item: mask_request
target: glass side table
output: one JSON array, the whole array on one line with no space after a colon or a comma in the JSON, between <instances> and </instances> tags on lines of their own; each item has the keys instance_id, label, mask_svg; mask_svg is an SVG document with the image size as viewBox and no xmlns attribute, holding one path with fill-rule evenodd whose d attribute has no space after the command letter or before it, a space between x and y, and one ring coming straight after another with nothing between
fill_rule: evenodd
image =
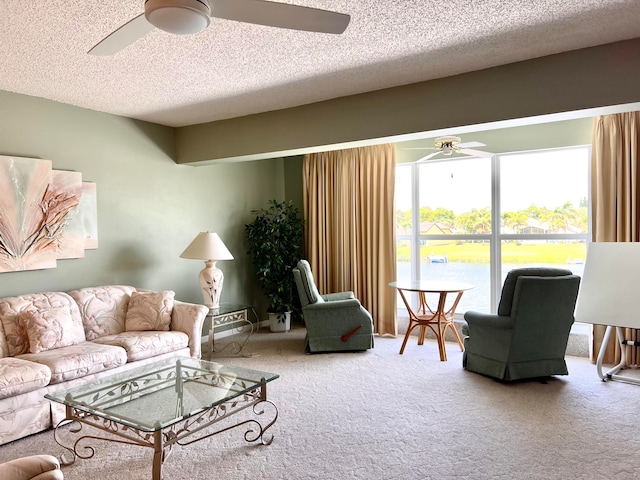
<instances>
[{"instance_id":1,"label":"glass side table","mask_svg":"<svg viewBox=\"0 0 640 480\"><path fill-rule=\"evenodd\" d=\"M204 355L210 358L215 354L221 353L229 349L232 355L249 357L258 355L243 351L254 330L254 323L250 322L249 313L250 311L258 323L258 317L253 306L240 304L221 303L219 308L213 309L206 315L203 330L207 330L207 350ZM218 348L215 343L215 328L228 326L227 331L229 330L241 336L241 341L232 341Z\"/></svg>"}]
</instances>

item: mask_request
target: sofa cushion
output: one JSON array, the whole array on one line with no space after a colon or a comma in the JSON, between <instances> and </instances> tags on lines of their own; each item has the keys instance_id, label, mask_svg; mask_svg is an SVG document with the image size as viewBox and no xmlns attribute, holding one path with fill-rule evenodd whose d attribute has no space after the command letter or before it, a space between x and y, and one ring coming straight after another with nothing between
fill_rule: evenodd
<instances>
[{"instance_id":1,"label":"sofa cushion","mask_svg":"<svg viewBox=\"0 0 640 480\"><path fill-rule=\"evenodd\" d=\"M81 324L81 319L77 304L69 295L63 292L46 292L42 293L29 294L13 297L0 298L0 322L3 326L8 353L9 356L15 356L29 353L30 345L24 319L27 314L31 311L64 306L68 306L73 320L74 324ZM82 340L84 340L84 333L82 333Z\"/></svg>"},{"instance_id":2,"label":"sofa cushion","mask_svg":"<svg viewBox=\"0 0 640 480\"><path fill-rule=\"evenodd\" d=\"M133 286L111 285L109 286L89 287L71 291L67 293L77 302L84 327L86 339L91 340L104 336L117 334L124 331L126 314L131 294L137 290Z\"/></svg>"},{"instance_id":3,"label":"sofa cushion","mask_svg":"<svg viewBox=\"0 0 640 480\"><path fill-rule=\"evenodd\" d=\"M81 323L75 323L70 312L69 306L60 306L62 307L40 309L27 312L23 319L29 340L30 347L29 352L34 353L76 344L85 340L83 327Z\"/></svg>"},{"instance_id":4,"label":"sofa cushion","mask_svg":"<svg viewBox=\"0 0 640 480\"><path fill-rule=\"evenodd\" d=\"M125 350L117 346L97 344L93 342L83 342L78 344L33 354L25 354L18 357L21 359L36 362L47 366L51 371L51 384L54 384L110 369L126 364L127 356Z\"/></svg>"},{"instance_id":5,"label":"sofa cushion","mask_svg":"<svg viewBox=\"0 0 640 480\"><path fill-rule=\"evenodd\" d=\"M0 358L0 399L14 396L36 390L49 384L51 377L51 371L44 365L12 357Z\"/></svg>"},{"instance_id":6,"label":"sofa cushion","mask_svg":"<svg viewBox=\"0 0 640 480\"><path fill-rule=\"evenodd\" d=\"M135 292L131 295L125 320L125 331L169 331L170 326L175 294L173 291L163 291L161 292Z\"/></svg>"},{"instance_id":7,"label":"sofa cushion","mask_svg":"<svg viewBox=\"0 0 640 480\"><path fill-rule=\"evenodd\" d=\"M127 358L129 362L137 361L166 353L173 352L188 347L189 338L186 333L175 331L133 331L96 339L94 343L119 346L125 349L127 353Z\"/></svg>"}]
</instances>

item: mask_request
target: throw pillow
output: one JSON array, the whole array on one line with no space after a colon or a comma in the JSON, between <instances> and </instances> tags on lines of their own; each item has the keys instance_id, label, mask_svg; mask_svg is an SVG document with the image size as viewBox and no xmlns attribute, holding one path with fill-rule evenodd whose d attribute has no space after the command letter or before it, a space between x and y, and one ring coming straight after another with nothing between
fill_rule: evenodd
<instances>
[{"instance_id":1,"label":"throw pillow","mask_svg":"<svg viewBox=\"0 0 640 480\"><path fill-rule=\"evenodd\" d=\"M73 345L78 343L77 337L74 333L75 327L71 314L69 306L63 306L51 308L39 309L26 312L23 318L29 341L29 349L30 353L37 353L62 347Z\"/></svg>"},{"instance_id":2,"label":"throw pillow","mask_svg":"<svg viewBox=\"0 0 640 480\"><path fill-rule=\"evenodd\" d=\"M175 295L174 291L164 291L160 292L132 292L129 302L125 320L125 331L169 331Z\"/></svg>"}]
</instances>

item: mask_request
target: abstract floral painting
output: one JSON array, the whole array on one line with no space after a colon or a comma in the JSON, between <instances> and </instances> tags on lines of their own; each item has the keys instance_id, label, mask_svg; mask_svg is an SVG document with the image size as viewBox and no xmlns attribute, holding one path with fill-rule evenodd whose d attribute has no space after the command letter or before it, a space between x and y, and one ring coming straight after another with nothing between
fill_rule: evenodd
<instances>
[{"instance_id":1,"label":"abstract floral painting","mask_svg":"<svg viewBox=\"0 0 640 480\"><path fill-rule=\"evenodd\" d=\"M66 224L60 233L58 241L57 259L79 258L84 257L84 240L83 232L73 228L73 220L78 217L79 210L82 194L82 175L78 172L53 170L51 189L55 192L64 192L68 195L78 200L73 207L67 214L65 220Z\"/></svg>"},{"instance_id":2,"label":"abstract floral painting","mask_svg":"<svg viewBox=\"0 0 640 480\"><path fill-rule=\"evenodd\" d=\"M83 257L85 248L85 234L68 228L74 217L79 215L84 186L81 173L53 170L51 161L47 160L17 157L0 156L0 272L55 268L58 259ZM93 195L95 200L95 189Z\"/></svg>"},{"instance_id":3,"label":"abstract floral painting","mask_svg":"<svg viewBox=\"0 0 640 480\"><path fill-rule=\"evenodd\" d=\"M98 236L97 213L97 187L95 183L91 182L83 182L82 198L80 204L80 214L78 218L82 225L82 229L84 237L84 249L98 249Z\"/></svg>"},{"instance_id":4,"label":"abstract floral painting","mask_svg":"<svg viewBox=\"0 0 640 480\"><path fill-rule=\"evenodd\" d=\"M98 249L97 232L97 219L96 215L97 209L96 184L92 182L82 182L80 175L78 185L68 185L73 189L78 189L80 197L80 202L76 212L72 212L60 242L60 259L69 258L79 258L84 257L85 250L94 249ZM75 173L77 172L60 172L64 174ZM54 171L54 177L58 171Z\"/></svg>"}]
</instances>

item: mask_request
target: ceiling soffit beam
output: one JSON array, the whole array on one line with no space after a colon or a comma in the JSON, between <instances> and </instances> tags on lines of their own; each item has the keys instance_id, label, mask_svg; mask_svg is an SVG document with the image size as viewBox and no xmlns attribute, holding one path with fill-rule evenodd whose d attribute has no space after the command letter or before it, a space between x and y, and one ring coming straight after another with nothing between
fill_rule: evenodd
<instances>
[{"instance_id":1,"label":"ceiling soffit beam","mask_svg":"<svg viewBox=\"0 0 640 480\"><path fill-rule=\"evenodd\" d=\"M364 93L286 109L178 128L176 132L176 163L196 165L272 158L381 142L407 139L412 135L441 130L632 103L640 102L640 38L567 52L439 79Z\"/></svg>"}]
</instances>

